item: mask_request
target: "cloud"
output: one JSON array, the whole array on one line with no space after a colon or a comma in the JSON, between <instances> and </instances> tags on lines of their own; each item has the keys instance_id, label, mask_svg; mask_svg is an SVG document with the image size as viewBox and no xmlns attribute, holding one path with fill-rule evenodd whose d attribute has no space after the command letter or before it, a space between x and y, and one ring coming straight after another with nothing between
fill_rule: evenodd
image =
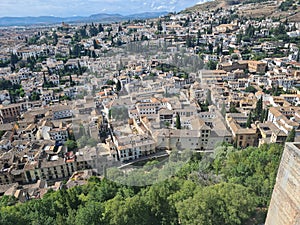
<instances>
[{"instance_id":1,"label":"cloud","mask_svg":"<svg viewBox=\"0 0 300 225\"><path fill-rule=\"evenodd\" d=\"M80 15L84 16L93 14L98 13L104 10L109 13L113 13L132 14L137 12L156 11L175 11L173 10L179 11L187 7L197 4L199 0L133 0L0 0L0 16L33 16L48 15L63 16Z\"/></svg>"}]
</instances>

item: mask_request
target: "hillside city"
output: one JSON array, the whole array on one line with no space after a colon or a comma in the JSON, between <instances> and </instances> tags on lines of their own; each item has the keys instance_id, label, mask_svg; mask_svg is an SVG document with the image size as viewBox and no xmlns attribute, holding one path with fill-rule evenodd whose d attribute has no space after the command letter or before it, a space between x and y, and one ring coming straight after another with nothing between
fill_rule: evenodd
<instances>
[{"instance_id":1,"label":"hillside city","mask_svg":"<svg viewBox=\"0 0 300 225\"><path fill-rule=\"evenodd\" d=\"M41 198L50 190L60 190L63 184L69 188L85 184L92 175L105 176L106 169L168 156L175 151L180 152L187 151L213 154L219 144L228 144L240 149L262 146L266 144L300 141L300 22L291 21L286 18L249 18L236 14L236 10L244 5L233 5L229 7L212 10L183 13L173 13L153 19L103 23L74 24L65 22L55 25L16 27L0 27L0 38L0 196L7 195L15 196L20 202ZM300 7L298 0L291 4L267 1L283 9Z\"/></svg>"}]
</instances>

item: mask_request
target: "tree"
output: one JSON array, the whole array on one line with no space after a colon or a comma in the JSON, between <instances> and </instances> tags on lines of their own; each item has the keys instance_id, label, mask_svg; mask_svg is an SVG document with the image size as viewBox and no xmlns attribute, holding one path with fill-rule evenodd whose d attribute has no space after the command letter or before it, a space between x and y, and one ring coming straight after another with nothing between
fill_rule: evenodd
<instances>
[{"instance_id":1,"label":"tree","mask_svg":"<svg viewBox=\"0 0 300 225\"><path fill-rule=\"evenodd\" d=\"M207 96L206 100L208 105L212 105L211 91L209 88L207 91Z\"/></svg>"},{"instance_id":2,"label":"tree","mask_svg":"<svg viewBox=\"0 0 300 225\"><path fill-rule=\"evenodd\" d=\"M98 25L98 31L99 33L104 31L104 29L101 23Z\"/></svg>"},{"instance_id":3,"label":"tree","mask_svg":"<svg viewBox=\"0 0 300 225\"><path fill-rule=\"evenodd\" d=\"M11 52L10 61L12 65L15 65L19 60L19 59L17 55L12 53Z\"/></svg>"},{"instance_id":4,"label":"tree","mask_svg":"<svg viewBox=\"0 0 300 225\"><path fill-rule=\"evenodd\" d=\"M114 81L112 80L107 80L106 84L109 85L114 85Z\"/></svg>"},{"instance_id":5,"label":"tree","mask_svg":"<svg viewBox=\"0 0 300 225\"><path fill-rule=\"evenodd\" d=\"M214 70L218 67L217 66L218 63L212 60L209 60L205 65L206 69L210 70Z\"/></svg>"},{"instance_id":6,"label":"tree","mask_svg":"<svg viewBox=\"0 0 300 225\"><path fill-rule=\"evenodd\" d=\"M268 120L268 116L269 110L267 109L265 110L264 121L267 121Z\"/></svg>"},{"instance_id":7,"label":"tree","mask_svg":"<svg viewBox=\"0 0 300 225\"><path fill-rule=\"evenodd\" d=\"M252 118L252 113L250 112L247 119L246 126L247 128L251 128Z\"/></svg>"},{"instance_id":8,"label":"tree","mask_svg":"<svg viewBox=\"0 0 300 225\"><path fill-rule=\"evenodd\" d=\"M177 113L176 116L176 129L181 129L181 122L179 113Z\"/></svg>"},{"instance_id":9,"label":"tree","mask_svg":"<svg viewBox=\"0 0 300 225\"><path fill-rule=\"evenodd\" d=\"M255 119L258 120L260 119L262 113L263 107L262 97L257 101L255 111Z\"/></svg>"},{"instance_id":10,"label":"tree","mask_svg":"<svg viewBox=\"0 0 300 225\"><path fill-rule=\"evenodd\" d=\"M202 189L198 188L194 196L187 199L176 204L176 206L181 224L198 225L232 224L245 224L246 221L251 215L254 212L256 204L255 198L251 192L246 188L241 185L234 184L228 183L222 183L215 185L206 187Z\"/></svg>"},{"instance_id":11,"label":"tree","mask_svg":"<svg viewBox=\"0 0 300 225\"><path fill-rule=\"evenodd\" d=\"M74 86L74 82L73 82L71 74L69 76L69 80L70 86Z\"/></svg>"},{"instance_id":12,"label":"tree","mask_svg":"<svg viewBox=\"0 0 300 225\"><path fill-rule=\"evenodd\" d=\"M46 78L45 71L43 74L43 86L44 88L47 84L48 83Z\"/></svg>"},{"instance_id":13,"label":"tree","mask_svg":"<svg viewBox=\"0 0 300 225\"><path fill-rule=\"evenodd\" d=\"M120 80L118 80L116 86L116 90L119 92L121 89L122 88Z\"/></svg>"},{"instance_id":14,"label":"tree","mask_svg":"<svg viewBox=\"0 0 300 225\"><path fill-rule=\"evenodd\" d=\"M257 90L252 86L248 86L245 90L245 92L255 93Z\"/></svg>"},{"instance_id":15,"label":"tree","mask_svg":"<svg viewBox=\"0 0 300 225\"><path fill-rule=\"evenodd\" d=\"M85 27L81 27L79 30L79 33L82 38L88 38L88 36L86 30L86 26L83 26Z\"/></svg>"},{"instance_id":16,"label":"tree","mask_svg":"<svg viewBox=\"0 0 300 225\"><path fill-rule=\"evenodd\" d=\"M69 140L71 139L67 140L65 143L66 148L67 146L68 151L71 151L76 149L77 147L77 142L73 140Z\"/></svg>"},{"instance_id":17,"label":"tree","mask_svg":"<svg viewBox=\"0 0 300 225\"><path fill-rule=\"evenodd\" d=\"M82 75L83 73L79 60L77 63L78 73L78 75Z\"/></svg>"},{"instance_id":18,"label":"tree","mask_svg":"<svg viewBox=\"0 0 300 225\"><path fill-rule=\"evenodd\" d=\"M109 109L108 116L109 119L112 119L112 111L113 110Z\"/></svg>"},{"instance_id":19,"label":"tree","mask_svg":"<svg viewBox=\"0 0 300 225\"><path fill-rule=\"evenodd\" d=\"M212 34L213 28L212 23L211 23L209 28L207 30L207 34Z\"/></svg>"},{"instance_id":20,"label":"tree","mask_svg":"<svg viewBox=\"0 0 300 225\"><path fill-rule=\"evenodd\" d=\"M260 117L260 122L262 122L262 123L268 119L268 109L263 109L263 110Z\"/></svg>"},{"instance_id":21,"label":"tree","mask_svg":"<svg viewBox=\"0 0 300 225\"><path fill-rule=\"evenodd\" d=\"M73 41L75 42L79 42L81 39L81 38L78 32L76 31L73 37Z\"/></svg>"},{"instance_id":22,"label":"tree","mask_svg":"<svg viewBox=\"0 0 300 225\"><path fill-rule=\"evenodd\" d=\"M235 104L232 102L230 102L230 106L229 111L231 113L239 113L239 112L236 108Z\"/></svg>"},{"instance_id":23,"label":"tree","mask_svg":"<svg viewBox=\"0 0 300 225\"><path fill-rule=\"evenodd\" d=\"M87 144L88 137L86 136L81 136L77 141L78 147L81 148L85 147Z\"/></svg>"},{"instance_id":24,"label":"tree","mask_svg":"<svg viewBox=\"0 0 300 225\"><path fill-rule=\"evenodd\" d=\"M286 142L294 142L295 138L295 128L293 128L289 133L286 139Z\"/></svg>"},{"instance_id":25,"label":"tree","mask_svg":"<svg viewBox=\"0 0 300 225\"><path fill-rule=\"evenodd\" d=\"M98 46L97 40L94 39L93 41L93 45L94 49L99 49L99 44Z\"/></svg>"},{"instance_id":26,"label":"tree","mask_svg":"<svg viewBox=\"0 0 300 225\"><path fill-rule=\"evenodd\" d=\"M222 105L221 112L222 115L224 119L226 115L226 107L224 102Z\"/></svg>"},{"instance_id":27,"label":"tree","mask_svg":"<svg viewBox=\"0 0 300 225\"><path fill-rule=\"evenodd\" d=\"M93 25L95 24L92 24L89 29L89 33L91 37L92 35L92 37L97 35L98 31L98 29Z\"/></svg>"},{"instance_id":28,"label":"tree","mask_svg":"<svg viewBox=\"0 0 300 225\"><path fill-rule=\"evenodd\" d=\"M96 58L96 54L94 50L91 52L91 57L94 58Z\"/></svg>"},{"instance_id":29,"label":"tree","mask_svg":"<svg viewBox=\"0 0 300 225\"><path fill-rule=\"evenodd\" d=\"M160 19L157 23L157 31L160 32L163 30L162 23Z\"/></svg>"},{"instance_id":30,"label":"tree","mask_svg":"<svg viewBox=\"0 0 300 225\"><path fill-rule=\"evenodd\" d=\"M97 146L98 142L97 140L93 138L89 138L87 141L87 145L91 147L93 147Z\"/></svg>"},{"instance_id":31,"label":"tree","mask_svg":"<svg viewBox=\"0 0 300 225\"><path fill-rule=\"evenodd\" d=\"M14 197L4 196L0 199L0 224L14 225L29 224L43 224L47 225L58 224L84 224L134 225L138 224L145 225L173 225L184 224L195 225L230 224L234 225L243 224L260 224L264 222L267 210L275 182L278 168L283 150L283 146L275 144L257 146L242 150L238 150L229 145L223 145L216 148L214 154L204 155L195 153L190 157L190 151L180 153L176 150L172 150L170 157L175 158L162 167L156 169L157 173L148 178L155 180L165 168L174 169L174 163L183 162L179 159L184 155L191 160L183 165L177 173L163 181L145 187L129 187L103 178L93 177L89 178L87 184L66 189L65 185L58 191L49 190L41 199L33 199L19 205ZM142 174L149 174L149 170L144 170L140 173L133 173L133 180L143 179ZM122 172L113 168L114 178L121 176ZM151 167L159 162L155 160L146 164L145 168ZM131 175L128 170L124 179L130 179Z\"/></svg>"},{"instance_id":32,"label":"tree","mask_svg":"<svg viewBox=\"0 0 300 225\"><path fill-rule=\"evenodd\" d=\"M40 100L40 94L38 92L34 91L33 91L30 96L29 99L32 101L36 101Z\"/></svg>"},{"instance_id":33,"label":"tree","mask_svg":"<svg viewBox=\"0 0 300 225\"><path fill-rule=\"evenodd\" d=\"M213 49L214 47L212 43L209 43L208 46L208 50L211 55L213 53Z\"/></svg>"},{"instance_id":34,"label":"tree","mask_svg":"<svg viewBox=\"0 0 300 225\"><path fill-rule=\"evenodd\" d=\"M101 203L100 202L90 201L86 204L86 205L80 208L79 209L77 212L75 222L76 220L76 225L96 225L101 224L103 218L102 217L103 207Z\"/></svg>"},{"instance_id":35,"label":"tree","mask_svg":"<svg viewBox=\"0 0 300 225\"><path fill-rule=\"evenodd\" d=\"M194 47L194 45L192 37L188 35L186 38L186 45L188 48L193 47Z\"/></svg>"},{"instance_id":36,"label":"tree","mask_svg":"<svg viewBox=\"0 0 300 225\"><path fill-rule=\"evenodd\" d=\"M53 39L53 45L55 45L56 46L58 42L58 36L55 31L54 31L52 35Z\"/></svg>"},{"instance_id":37,"label":"tree","mask_svg":"<svg viewBox=\"0 0 300 225\"><path fill-rule=\"evenodd\" d=\"M114 120L121 121L126 121L129 117L128 112L128 108L124 106L120 107L112 107L111 110L111 116Z\"/></svg>"}]
</instances>

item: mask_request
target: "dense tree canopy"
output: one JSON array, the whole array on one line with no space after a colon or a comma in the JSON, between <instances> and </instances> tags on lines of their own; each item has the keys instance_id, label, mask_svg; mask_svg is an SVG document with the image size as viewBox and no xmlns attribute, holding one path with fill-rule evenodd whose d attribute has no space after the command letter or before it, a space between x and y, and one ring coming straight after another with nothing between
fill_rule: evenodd
<instances>
[{"instance_id":1,"label":"dense tree canopy","mask_svg":"<svg viewBox=\"0 0 300 225\"><path fill-rule=\"evenodd\" d=\"M175 176L158 183L144 187L122 185L109 180L92 177L86 185L74 187L68 190L64 188L56 192L50 191L40 200L32 200L19 205L14 197L3 196L0 200L0 224L16 225L20 224L65 224L80 225L84 224L131 225L149 225L182 224L194 225L254 224L260 224L264 222L266 210L268 206L273 188L283 147L273 144L271 145L264 145L259 148L250 147L244 150L239 150L227 145L217 147L214 154L208 155L194 154L189 161L182 166ZM134 173L135 178L139 179L142 174Z\"/></svg>"}]
</instances>

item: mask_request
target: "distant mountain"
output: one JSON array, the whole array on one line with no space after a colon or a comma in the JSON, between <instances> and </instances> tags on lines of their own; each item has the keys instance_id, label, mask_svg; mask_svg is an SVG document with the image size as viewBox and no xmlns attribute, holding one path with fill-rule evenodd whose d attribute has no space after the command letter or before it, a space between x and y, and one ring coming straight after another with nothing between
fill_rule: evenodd
<instances>
[{"instance_id":1,"label":"distant mountain","mask_svg":"<svg viewBox=\"0 0 300 225\"><path fill-rule=\"evenodd\" d=\"M168 12L144 12L146 13L141 13L129 15L128 17L130 17L132 19L141 19L154 18L168 14Z\"/></svg>"},{"instance_id":2,"label":"distant mountain","mask_svg":"<svg viewBox=\"0 0 300 225\"><path fill-rule=\"evenodd\" d=\"M0 26L16 26L39 25L46 25L55 24L63 22L73 23L92 22L115 22L132 19L145 19L154 18L168 14L168 12L147 12L143 13L129 15L111 14L109 14L104 13L91 15L87 17L76 16L72 17L57 17L51 16L29 17L1 17L0 20Z\"/></svg>"},{"instance_id":3,"label":"distant mountain","mask_svg":"<svg viewBox=\"0 0 300 225\"><path fill-rule=\"evenodd\" d=\"M83 19L85 17L71 17L65 18L49 16L42 16L40 17L4 17L0 18L0 26L7 26L24 25L43 24L50 24L59 23L63 21L66 22L75 21Z\"/></svg>"}]
</instances>

